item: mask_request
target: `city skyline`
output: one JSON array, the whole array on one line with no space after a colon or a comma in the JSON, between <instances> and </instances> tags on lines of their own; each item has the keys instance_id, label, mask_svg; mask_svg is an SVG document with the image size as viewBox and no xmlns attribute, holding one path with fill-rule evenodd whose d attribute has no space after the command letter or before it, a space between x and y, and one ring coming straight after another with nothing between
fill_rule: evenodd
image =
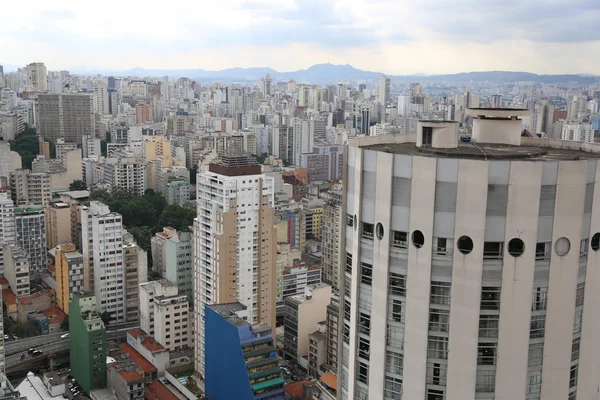
<instances>
[{"instance_id":1,"label":"city skyline","mask_svg":"<svg viewBox=\"0 0 600 400\"><path fill-rule=\"evenodd\" d=\"M593 28L600 11L599 6L583 0L572 2L566 8L563 2L486 2L484 6L472 0L444 1L426 9L405 1L396 2L355 0L343 3L336 0L311 3L297 1L247 0L230 0L203 5L199 10L188 0L173 5L157 14L153 9L109 1L101 8L91 11L68 0L52 7L40 4L24 14L16 3L6 5L6 12L12 19L0 28L0 54L5 54L1 62L9 66L25 65L33 59L44 60L50 69L118 68L125 69L136 67L171 69L203 68L208 69L266 66L279 70L293 70L324 62L351 64L360 69L380 71L387 74L435 74L490 70L525 70L536 73L595 73L600 54L600 39ZM150 29L142 29L129 18L144 22ZM526 16L536 14L534 22Z\"/></svg>"}]
</instances>

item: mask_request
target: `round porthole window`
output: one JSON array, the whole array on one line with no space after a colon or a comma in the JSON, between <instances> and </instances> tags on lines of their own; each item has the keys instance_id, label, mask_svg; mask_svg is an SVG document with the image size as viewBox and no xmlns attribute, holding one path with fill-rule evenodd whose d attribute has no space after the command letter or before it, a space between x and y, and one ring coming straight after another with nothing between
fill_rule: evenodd
<instances>
[{"instance_id":1,"label":"round porthole window","mask_svg":"<svg viewBox=\"0 0 600 400\"><path fill-rule=\"evenodd\" d=\"M554 246L556 254L560 256L562 256L566 255L570 251L570 247L571 245L569 240L565 237L560 237L562 238L557 239Z\"/></svg>"},{"instance_id":2,"label":"round porthole window","mask_svg":"<svg viewBox=\"0 0 600 400\"><path fill-rule=\"evenodd\" d=\"M462 235L457 241L457 247L460 252L464 254L468 254L472 252L473 248L473 243L472 239L468 236L467 236Z\"/></svg>"},{"instance_id":3,"label":"round porthole window","mask_svg":"<svg viewBox=\"0 0 600 400\"><path fill-rule=\"evenodd\" d=\"M519 257L520 256L524 253L525 247L523 240L522 240L518 238L514 238L509 241L508 246L508 252L511 256L515 257Z\"/></svg>"},{"instance_id":4,"label":"round porthole window","mask_svg":"<svg viewBox=\"0 0 600 400\"><path fill-rule=\"evenodd\" d=\"M382 224L381 223L377 223L376 228L376 235L379 240L382 240L384 236L384 229Z\"/></svg>"},{"instance_id":5,"label":"round porthole window","mask_svg":"<svg viewBox=\"0 0 600 400\"><path fill-rule=\"evenodd\" d=\"M411 237L412 238L412 242L415 247L419 249L419 248L423 247L425 238L424 237L423 233L419 230L414 230Z\"/></svg>"},{"instance_id":6,"label":"round porthole window","mask_svg":"<svg viewBox=\"0 0 600 400\"><path fill-rule=\"evenodd\" d=\"M591 246L592 250L596 251L600 250L600 233L595 233L597 234L594 234L591 240Z\"/></svg>"}]
</instances>

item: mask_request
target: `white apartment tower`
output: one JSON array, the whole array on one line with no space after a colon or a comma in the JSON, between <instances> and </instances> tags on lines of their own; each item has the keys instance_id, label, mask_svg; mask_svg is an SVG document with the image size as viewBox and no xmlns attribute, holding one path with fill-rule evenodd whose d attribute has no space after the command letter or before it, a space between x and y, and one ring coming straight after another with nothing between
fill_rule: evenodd
<instances>
[{"instance_id":1,"label":"white apartment tower","mask_svg":"<svg viewBox=\"0 0 600 400\"><path fill-rule=\"evenodd\" d=\"M24 297L30 295L30 277L29 258L26 252L17 245L15 244L4 244L4 254L6 261L5 265L4 276L7 280L12 291L18 298Z\"/></svg>"},{"instance_id":2,"label":"white apartment tower","mask_svg":"<svg viewBox=\"0 0 600 400\"><path fill-rule=\"evenodd\" d=\"M210 164L208 172L198 174L197 193L198 215L194 222L194 293L195 331L199 335L195 339L195 369L204 375L204 305L234 302L238 301L248 307L248 323L265 323L275 328L276 276L276 254L277 250L274 208L274 179L261 173L261 167L253 158L243 154L227 154Z\"/></svg>"},{"instance_id":3,"label":"white apartment tower","mask_svg":"<svg viewBox=\"0 0 600 400\"><path fill-rule=\"evenodd\" d=\"M112 323L121 323L126 321L125 279L122 218L120 214L111 211L107 205L97 201L91 201L88 209L81 213L82 237L82 243L84 259L84 275L89 286L93 288L97 301L97 313L107 312L112 315ZM93 268L94 273L90 274L89 268Z\"/></svg>"},{"instance_id":4,"label":"white apartment tower","mask_svg":"<svg viewBox=\"0 0 600 400\"><path fill-rule=\"evenodd\" d=\"M290 161L296 165L300 165L300 155L303 153L312 153L314 144L314 129L311 129L311 121L306 119L297 118L293 118L292 125L293 133L291 146L292 159Z\"/></svg>"},{"instance_id":5,"label":"white apartment tower","mask_svg":"<svg viewBox=\"0 0 600 400\"><path fill-rule=\"evenodd\" d=\"M568 123L563 125L562 132L562 140L575 141L587 143L594 143L594 127L590 124L580 124L574 123L568 124Z\"/></svg>"},{"instance_id":6,"label":"white apartment tower","mask_svg":"<svg viewBox=\"0 0 600 400\"><path fill-rule=\"evenodd\" d=\"M26 66L26 70L27 84L37 91L44 92L48 90L47 71L44 63L38 62L34 62Z\"/></svg>"},{"instance_id":7,"label":"white apartment tower","mask_svg":"<svg viewBox=\"0 0 600 400\"><path fill-rule=\"evenodd\" d=\"M468 399L555 400L596 398L600 384L600 348L596 342L600 334L600 321L596 315L600 300L600 146L571 143L566 150L564 141L521 137L522 121L518 118L529 116L529 109L467 109L474 119L471 143L459 143L457 123L440 121L420 121L416 136L380 136L355 140L347 149L344 195L343 257L345 266L340 273L340 344L339 393L341 399L392 399L461 400Z\"/></svg>"},{"instance_id":8,"label":"white apartment tower","mask_svg":"<svg viewBox=\"0 0 600 400\"><path fill-rule=\"evenodd\" d=\"M379 104L386 105L390 100L390 78L385 76L381 76L378 83L378 91L377 96L378 94L377 100Z\"/></svg>"},{"instance_id":9,"label":"white apartment tower","mask_svg":"<svg viewBox=\"0 0 600 400\"><path fill-rule=\"evenodd\" d=\"M14 206L13 202L6 193L0 193L0 274L4 275L4 266L5 264L3 254L3 247L5 244L14 243L16 239Z\"/></svg>"},{"instance_id":10,"label":"white apartment tower","mask_svg":"<svg viewBox=\"0 0 600 400\"><path fill-rule=\"evenodd\" d=\"M47 259L45 216L44 207L37 205L23 205L14 208L15 222L16 244L25 251L29 258L29 268L30 274L35 275L40 274L46 271L48 266Z\"/></svg>"},{"instance_id":11,"label":"white apartment tower","mask_svg":"<svg viewBox=\"0 0 600 400\"><path fill-rule=\"evenodd\" d=\"M108 86L107 82L102 79L95 79L92 83L92 90L94 97L94 110L97 114L104 115L109 114L109 97Z\"/></svg>"}]
</instances>

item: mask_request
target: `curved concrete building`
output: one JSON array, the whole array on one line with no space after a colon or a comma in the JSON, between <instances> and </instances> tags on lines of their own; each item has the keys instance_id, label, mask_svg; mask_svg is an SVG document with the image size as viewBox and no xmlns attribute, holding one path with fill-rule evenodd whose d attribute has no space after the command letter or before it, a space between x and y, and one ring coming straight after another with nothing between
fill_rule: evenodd
<instances>
[{"instance_id":1,"label":"curved concrete building","mask_svg":"<svg viewBox=\"0 0 600 400\"><path fill-rule=\"evenodd\" d=\"M528 110L494 109L469 109L475 121L470 142L461 142L455 122L420 121L416 136L380 136L355 140L346 150L344 207L346 211L342 259L346 261L340 275L343 316L340 343L342 357L338 393L342 399L405 399L448 400L483 399L508 400L531 399L555 400L596 399L600 385L600 346L594 341L600 337L600 320L597 313L600 297L600 145L521 137L521 122L518 117L528 115Z\"/></svg>"}]
</instances>

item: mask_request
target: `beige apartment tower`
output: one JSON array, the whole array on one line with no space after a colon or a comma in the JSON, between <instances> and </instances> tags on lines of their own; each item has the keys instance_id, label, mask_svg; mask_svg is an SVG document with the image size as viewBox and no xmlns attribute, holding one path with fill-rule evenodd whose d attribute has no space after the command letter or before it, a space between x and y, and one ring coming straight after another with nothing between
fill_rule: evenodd
<instances>
[{"instance_id":1,"label":"beige apartment tower","mask_svg":"<svg viewBox=\"0 0 600 400\"><path fill-rule=\"evenodd\" d=\"M198 215L194 222L193 262L194 268L195 331L199 335L195 339L195 368L204 376L204 305L234 302L238 301L247 307L248 323L266 323L274 329L276 313L276 256L277 248L274 215L274 178L261 174L261 166L251 157L242 153L233 153L221 157L209 166L209 171L198 175L197 193Z\"/></svg>"},{"instance_id":2,"label":"beige apartment tower","mask_svg":"<svg viewBox=\"0 0 600 400\"><path fill-rule=\"evenodd\" d=\"M442 121L420 121L415 135L367 137L347 145L344 185L343 267L340 273L340 323L338 392L341 399L393 399L459 400L470 399L553 400L596 399L600 382L600 349L595 342L600 335L600 321L597 317L600 295L600 145L522 137L522 117L529 116L530 110L477 108L466 110L474 119L470 143L459 142L457 123Z\"/></svg>"},{"instance_id":3,"label":"beige apartment tower","mask_svg":"<svg viewBox=\"0 0 600 400\"><path fill-rule=\"evenodd\" d=\"M48 89L47 74L47 70L44 63L38 62L27 64L26 69L27 81L27 85L31 86L35 90L41 92L46 92Z\"/></svg>"}]
</instances>

